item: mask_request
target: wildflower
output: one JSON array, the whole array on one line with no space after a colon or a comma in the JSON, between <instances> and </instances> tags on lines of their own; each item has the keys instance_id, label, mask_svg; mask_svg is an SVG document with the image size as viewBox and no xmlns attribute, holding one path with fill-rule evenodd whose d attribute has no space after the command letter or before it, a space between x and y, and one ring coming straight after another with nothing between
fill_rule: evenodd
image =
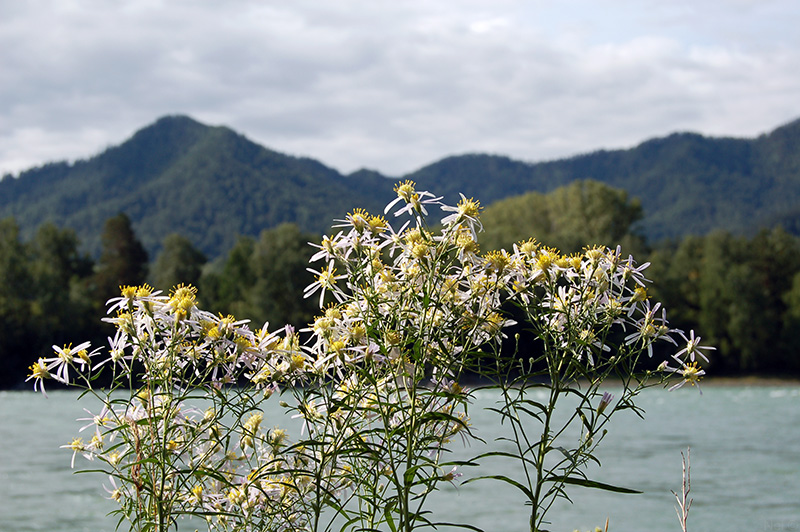
<instances>
[{"instance_id":1,"label":"wildflower","mask_svg":"<svg viewBox=\"0 0 800 532\"><path fill-rule=\"evenodd\" d=\"M695 337L695 332L691 329L689 338L686 337L683 331L679 331L680 334L686 342L686 346L673 356L677 358L685 353L691 362L695 362L696 355L699 356L708 362L708 359L702 350L715 350L715 347L705 346L700 346L699 343L701 339L700 337Z\"/></svg>"},{"instance_id":2,"label":"wildflower","mask_svg":"<svg viewBox=\"0 0 800 532\"><path fill-rule=\"evenodd\" d=\"M592 352L593 349L598 349L601 353L611 351L610 347L602 342L591 328L581 329L578 335L579 340L576 351L577 360L582 360L584 352L585 352L589 365L594 367L594 358Z\"/></svg>"},{"instance_id":3,"label":"wildflower","mask_svg":"<svg viewBox=\"0 0 800 532\"><path fill-rule=\"evenodd\" d=\"M622 314L622 305L618 299L614 298L608 298L600 308L602 316L608 324L617 323Z\"/></svg>"},{"instance_id":4,"label":"wildflower","mask_svg":"<svg viewBox=\"0 0 800 532\"><path fill-rule=\"evenodd\" d=\"M407 179L405 182L397 184L394 188L395 193L397 194L397 198L392 201L385 207L384 214L388 213L398 202L403 201L407 204L410 204L416 194L415 189L415 183ZM400 211L396 211L395 216L399 215Z\"/></svg>"},{"instance_id":5,"label":"wildflower","mask_svg":"<svg viewBox=\"0 0 800 532\"><path fill-rule=\"evenodd\" d=\"M52 379L52 375L49 373L47 360L43 358L39 358L38 361L29 367L31 374L27 377L26 382L29 380L34 379L34 391L40 390L46 397L47 395L44 386L44 380Z\"/></svg>"},{"instance_id":6,"label":"wildflower","mask_svg":"<svg viewBox=\"0 0 800 532\"><path fill-rule=\"evenodd\" d=\"M485 316L485 320L481 325L482 329L488 333L492 337L493 337L500 333L504 327L514 324L505 319L503 316L496 312L490 312Z\"/></svg>"},{"instance_id":7,"label":"wildflower","mask_svg":"<svg viewBox=\"0 0 800 532\"><path fill-rule=\"evenodd\" d=\"M641 288L645 287L645 282L649 280L644 277L644 270L650 266L650 262L647 262L637 267L633 266L634 262L633 258L629 256L627 263L623 268L622 273L623 281L626 281L631 278Z\"/></svg>"},{"instance_id":8,"label":"wildflower","mask_svg":"<svg viewBox=\"0 0 800 532\"><path fill-rule=\"evenodd\" d=\"M589 260L592 265L597 265L601 259L605 257L605 248L601 246L595 246L586 248L584 252L584 256Z\"/></svg>"},{"instance_id":9,"label":"wildflower","mask_svg":"<svg viewBox=\"0 0 800 532\"><path fill-rule=\"evenodd\" d=\"M108 363L116 364L126 360L130 361L134 358L132 354L125 355L125 348L128 347L128 335L123 331L118 329L113 339L108 336L109 357L97 364L96 369Z\"/></svg>"},{"instance_id":10,"label":"wildflower","mask_svg":"<svg viewBox=\"0 0 800 532\"><path fill-rule=\"evenodd\" d=\"M681 376L682 380L668 389L671 391L680 388L688 383L692 386L697 385L700 392L702 395L702 391L699 386L699 381L706 372L698 367L698 363L695 361L688 364L682 363L682 368L671 368L667 367L666 369Z\"/></svg>"},{"instance_id":11,"label":"wildflower","mask_svg":"<svg viewBox=\"0 0 800 532\"><path fill-rule=\"evenodd\" d=\"M71 463L71 468L74 468L74 464L75 458L78 453L81 453L90 458L91 456L88 451L87 447L82 438L74 438L71 443L66 445L62 445L60 448L64 448L72 450L73 452Z\"/></svg>"},{"instance_id":12,"label":"wildflower","mask_svg":"<svg viewBox=\"0 0 800 532\"><path fill-rule=\"evenodd\" d=\"M121 297L110 298L106 303L108 315L116 312L120 312L126 309L133 310L135 306L144 306L144 308L151 309L150 304L158 298L160 292L154 290L151 286L145 284L140 286L129 286L131 285L120 286Z\"/></svg>"},{"instance_id":13,"label":"wildflower","mask_svg":"<svg viewBox=\"0 0 800 532\"><path fill-rule=\"evenodd\" d=\"M370 227L369 220L371 216L365 209L357 208L352 213L348 214L344 222L355 229L358 233L362 233Z\"/></svg>"},{"instance_id":14,"label":"wildflower","mask_svg":"<svg viewBox=\"0 0 800 532\"><path fill-rule=\"evenodd\" d=\"M369 217L367 221L368 223L370 232L374 234L379 234L386 230L388 224L386 220L382 216L378 215L374 215Z\"/></svg>"},{"instance_id":15,"label":"wildflower","mask_svg":"<svg viewBox=\"0 0 800 532\"><path fill-rule=\"evenodd\" d=\"M134 299L136 295L136 286L125 285L119 287L120 289L121 297L110 298L106 303L108 310L108 314L117 311L121 311L127 307L131 307L132 309Z\"/></svg>"},{"instance_id":16,"label":"wildflower","mask_svg":"<svg viewBox=\"0 0 800 532\"><path fill-rule=\"evenodd\" d=\"M269 444L275 448L281 447L287 438L287 432L284 430L276 427L269 433L268 440Z\"/></svg>"},{"instance_id":17,"label":"wildflower","mask_svg":"<svg viewBox=\"0 0 800 532\"><path fill-rule=\"evenodd\" d=\"M555 265L560 255L558 251L552 248L540 248L536 256L535 268L544 273L546 273L550 271L553 265Z\"/></svg>"},{"instance_id":18,"label":"wildflower","mask_svg":"<svg viewBox=\"0 0 800 532\"><path fill-rule=\"evenodd\" d=\"M535 254L539 250L539 245L536 239L532 238L525 241L521 241L513 246L515 253L519 253L524 255L531 256Z\"/></svg>"},{"instance_id":19,"label":"wildflower","mask_svg":"<svg viewBox=\"0 0 800 532\"><path fill-rule=\"evenodd\" d=\"M316 275L318 279L304 289L304 298L308 298L318 290L320 291L319 307L323 307L324 296L326 291L330 290L336 299L341 302L343 298L341 294L336 289L335 284L337 280L347 277L343 275L336 276L336 270L331 263L327 266L318 271L308 268L307 271Z\"/></svg>"},{"instance_id":20,"label":"wildflower","mask_svg":"<svg viewBox=\"0 0 800 532\"><path fill-rule=\"evenodd\" d=\"M241 441L242 448L248 447L255 448L255 439L260 427L260 425L263 420L263 414L259 413L254 413L248 418L243 427L243 435Z\"/></svg>"},{"instance_id":21,"label":"wildflower","mask_svg":"<svg viewBox=\"0 0 800 532\"><path fill-rule=\"evenodd\" d=\"M399 199L401 199L407 203L411 202L413 197L415 194L415 187L416 185L414 181L406 180L405 182L397 184L394 189ZM388 212L389 208L384 211Z\"/></svg>"},{"instance_id":22,"label":"wildflower","mask_svg":"<svg viewBox=\"0 0 800 532\"><path fill-rule=\"evenodd\" d=\"M197 505L201 504L203 496L203 487L200 483L191 488L190 493L190 502L191 502Z\"/></svg>"},{"instance_id":23,"label":"wildflower","mask_svg":"<svg viewBox=\"0 0 800 532\"><path fill-rule=\"evenodd\" d=\"M479 220L479 216L481 208L480 202L471 198L468 199L461 193L461 200L455 207L444 205L441 206L442 211L453 212L453 214L447 216L441 220L442 225L450 225L461 224L466 222L474 239L475 236L475 227L477 226L480 231L483 228Z\"/></svg>"},{"instance_id":24,"label":"wildflower","mask_svg":"<svg viewBox=\"0 0 800 532\"><path fill-rule=\"evenodd\" d=\"M94 434L90 442L86 446L86 450L91 453L101 452L104 445L102 435L98 434Z\"/></svg>"},{"instance_id":25,"label":"wildflower","mask_svg":"<svg viewBox=\"0 0 800 532\"><path fill-rule=\"evenodd\" d=\"M463 261L465 257L470 257L476 255L479 251L479 246L474 235L468 230L460 229L455 239L455 244L460 250L459 259Z\"/></svg>"},{"instance_id":26,"label":"wildflower","mask_svg":"<svg viewBox=\"0 0 800 532\"><path fill-rule=\"evenodd\" d=\"M229 501L233 504L239 506L244 506L248 500L246 487L242 487L238 488L235 487L230 489L226 496Z\"/></svg>"},{"instance_id":27,"label":"wildflower","mask_svg":"<svg viewBox=\"0 0 800 532\"><path fill-rule=\"evenodd\" d=\"M180 320L184 319L189 316L196 305L196 298L197 290L194 286L181 284L173 289L168 304L174 311L177 319Z\"/></svg>"},{"instance_id":28,"label":"wildflower","mask_svg":"<svg viewBox=\"0 0 800 532\"><path fill-rule=\"evenodd\" d=\"M316 252L309 260L309 262L315 262L318 260L323 259L330 261L334 259L342 254L342 242L341 238L343 233L341 231L333 237L324 236L320 244L309 242L312 247L319 248L320 251Z\"/></svg>"},{"instance_id":29,"label":"wildflower","mask_svg":"<svg viewBox=\"0 0 800 532\"><path fill-rule=\"evenodd\" d=\"M454 466L449 472L441 476L440 479L449 482L453 483L455 479L456 479L464 475L457 471L457 466Z\"/></svg>"},{"instance_id":30,"label":"wildflower","mask_svg":"<svg viewBox=\"0 0 800 532\"><path fill-rule=\"evenodd\" d=\"M645 288L637 286L632 294L628 300L630 306L628 314L629 317L633 315L637 307L636 303L648 301L648 296Z\"/></svg>"},{"instance_id":31,"label":"wildflower","mask_svg":"<svg viewBox=\"0 0 800 532\"><path fill-rule=\"evenodd\" d=\"M109 494L108 498L117 502L120 502L124 494L122 490L117 487L116 480L112 475L109 475L109 479L111 483L111 488L107 487L103 485L104 490Z\"/></svg>"},{"instance_id":32,"label":"wildflower","mask_svg":"<svg viewBox=\"0 0 800 532\"><path fill-rule=\"evenodd\" d=\"M411 248L411 254L414 258L418 260L422 260L426 258L429 253L430 249L430 245L425 242L419 242L414 244Z\"/></svg>"},{"instance_id":33,"label":"wildflower","mask_svg":"<svg viewBox=\"0 0 800 532\"><path fill-rule=\"evenodd\" d=\"M420 192L416 192L414 182L408 180L395 186L394 190L397 194L397 198L388 204L384 210L384 214L388 213L399 201L405 201L406 206L394 212L394 216L400 216L401 214L414 212L426 215L428 214L424 206L426 204L436 203L441 199L426 191Z\"/></svg>"},{"instance_id":34,"label":"wildflower","mask_svg":"<svg viewBox=\"0 0 800 532\"><path fill-rule=\"evenodd\" d=\"M511 263L511 258L507 251L503 250L491 251L485 256L487 270L501 275Z\"/></svg>"},{"instance_id":35,"label":"wildflower","mask_svg":"<svg viewBox=\"0 0 800 532\"><path fill-rule=\"evenodd\" d=\"M656 303L651 310L649 300L645 299L644 304L645 308L644 315L641 319L636 322L637 331L625 337L625 345L631 345L641 340L647 349L648 356L652 357L652 342L659 339L663 339L675 344L675 341L669 334L672 330L668 328L665 309L661 309L661 318L656 317L656 313L661 307L661 303Z\"/></svg>"},{"instance_id":36,"label":"wildflower","mask_svg":"<svg viewBox=\"0 0 800 532\"><path fill-rule=\"evenodd\" d=\"M55 345L52 346L57 356L51 359L52 363L48 370L56 369L55 379L63 383L69 383L68 369L76 363L82 366L86 365L89 360L89 355L84 351L90 346L90 342L85 342L73 348L69 346L60 347Z\"/></svg>"}]
</instances>

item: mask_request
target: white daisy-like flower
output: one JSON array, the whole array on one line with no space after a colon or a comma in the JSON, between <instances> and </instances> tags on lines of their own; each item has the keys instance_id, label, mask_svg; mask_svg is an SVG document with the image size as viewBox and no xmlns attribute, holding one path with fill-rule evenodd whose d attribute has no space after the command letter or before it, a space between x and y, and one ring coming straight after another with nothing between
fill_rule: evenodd
<instances>
[{"instance_id":1,"label":"white daisy-like flower","mask_svg":"<svg viewBox=\"0 0 800 532\"><path fill-rule=\"evenodd\" d=\"M677 358L685 354L691 362L695 362L696 356L700 357L708 363L708 359L703 350L715 350L715 347L707 346L701 346L699 343L702 337L696 337L694 330L691 330L689 338L688 339L683 331L678 331L686 343L685 347L674 355Z\"/></svg>"}]
</instances>

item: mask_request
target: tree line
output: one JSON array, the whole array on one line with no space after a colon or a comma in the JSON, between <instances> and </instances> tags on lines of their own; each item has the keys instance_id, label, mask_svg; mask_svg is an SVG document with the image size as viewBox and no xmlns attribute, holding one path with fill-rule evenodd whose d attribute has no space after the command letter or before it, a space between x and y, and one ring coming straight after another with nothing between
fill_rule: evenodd
<instances>
[{"instance_id":1,"label":"tree line","mask_svg":"<svg viewBox=\"0 0 800 532\"><path fill-rule=\"evenodd\" d=\"M13 217L0 222L0 388L20 386L30 365L40 356L51 356L53 344L65 345L77 339L92 339L94 345L103 345L114 328L101 322L107 300L118 295L120 286L147 283L166 292L180 284L197 285L202 307L221 314L250 319L258 327L269 321L271 330L289 323L302 329L317 315L316 300L303 298L303 289L315 279L306 269L312 249L307 243L319 241L321 236L303 232L291 223L262 231L258 238L240 236L228 254L210 262L184 235L167 235L157 256L151 260L124 213L105 221L101 253L96 260L80 252L80 242L72 230L44 223L30 240L23 241ZM486 231L478 237L482 251L511 247L515 242L534 237L541 243L571 254L588 245L620 245L641 262L651 262L647 277L654 281L648 293L667 307L671 324L686 330L692 329L717 348L710 362L715 375L767 374L800 375L800 278L800 240L778 227L747 237L720 232L668 241L651 247L635 229L642 216L641 205L622 191L594 181L581 181L546 194L532 193L497 202L484 210L482 220Z\"/></svg>"},{"instance_id":2,"label":"tree line","mask_svg":"<svg viewBox=\"0 0 800 532\"><path fill-rule=\"evenodd\" d=\"M19 228L12 217L0 221L0 388L20 387L27 373L27 368L41 356L52 356L52 345L67 345L77 339L90 339L93 345L104 345L114 328L102 322L108 300L119 295L121 286L147 284L166 292L181 284L198 286L203 308L225 315L250 318L258 326L270 321L273 328L289 323L302 327L315 316L314 302L302 298L303 289L314 280L306 270L310 248L307 243L319 240L319 236L301 232L295 225L285 224L262 232L259 238L240 237L227 256L211 263L187 238L177 234L167 236L158 255L152 261L134 231L127 215L120 214L105 221L100 257L96 260L80 252L80 243L73 230L59 227L49 223L43 224L30 241L22 242Z\"/></svg>"},{"instance_id":3,"label":"tree line","mask_svg":"<svg viewBox=\"0 0 800 532\"><path fill-rule=\"evenodd\" d=\"M691 235L651 245L635 230L643 215L639 200L630 199L625 191L594 181L580 181L546 194L534 192L497 202L486 208L482 219L486 230L479 238L484 249L508 248L516 241L534 235L541 242L567 253L580 251L585 245L621 245L624 253L631 253L640 263L651 262L646 276L653 281L648 290L649 295L669 310L668 319L674 326L688 331L693 329L706 343L716 346L711 362L715 375L763 374L800 376L800 240L779 226L746 236L717 231L703 236Z\"/></svg>"}]
</instances>

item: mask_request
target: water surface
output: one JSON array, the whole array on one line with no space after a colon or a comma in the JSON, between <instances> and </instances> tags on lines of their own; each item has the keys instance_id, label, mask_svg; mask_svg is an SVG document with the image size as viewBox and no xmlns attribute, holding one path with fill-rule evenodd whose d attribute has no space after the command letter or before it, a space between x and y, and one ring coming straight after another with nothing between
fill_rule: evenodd
<instances>
[{"instance_id":1,"label":"water surface","mask_svg":"<svg viewBox=\"0 0 800 532\"><path fill-rule=\"evenodd\" d=\"M694 388L667 392L658 388L644 391L637 402L647 411L644 420L629 412L620 412L612 419L608 435L598 450L602 466L589 472L594 480L636 489L643 494L623 495L582 488L572 490L573 504L559 503L550 516L552 531L592 530L609 518L611 532L679 532L671 490L679 491L681 482L681 452L691 447L691 495L694 500L689 519L690 531L763 532L800 530L800 386L708 386L701 397ZM97 404L90 396L79 401L77 392L51 392L48 399L32 392L0 392L0 532L94 532L115 529L116 520L105 515L116 506L101 485L109 480L98 473L76 474L70 468L71 451L58 448L71 440L84 423L74 419L87 416L83 409L98 411ZM446 485L431 502L442 520L468 522L489 531L527 530L527 507L515 491L499 483L486 481L453 487ZM481 437L490 441L503 430L482 408L492 405L496 397L482 391L471 408L472 423ZM274 400L276 411L267 413L265 423L286 425ZM473 455L484 449L477 442L457 453L460 458ZM495 464L496 473L515 474L515 464ZM79 457L75 469L94 465ZM473 473L468 469L461 481Z\"/></svg>"}]
</instances>

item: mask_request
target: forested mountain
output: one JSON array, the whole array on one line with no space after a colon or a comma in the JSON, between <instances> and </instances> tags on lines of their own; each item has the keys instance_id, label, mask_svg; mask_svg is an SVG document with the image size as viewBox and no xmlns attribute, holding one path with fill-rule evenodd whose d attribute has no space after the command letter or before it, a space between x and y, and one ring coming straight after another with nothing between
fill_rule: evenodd
<instances>
[{"instance_id":1,"label":"forested mountain","mask_svg":"<svg viewBox=\"0 0 800 532\"><path fill-rule=\"evenodd\" d=\"M217 256L231 248L239 235L258 235L262 230L292 221L307 230L320 233L330 226L332 219L341 216L355 205L378 206L371 197L362 193L358 183L311 159L292 157L269 150L224 127L209 127L183 116L166 117L139 131L129 140L90 159L72 164L55 163L23 172L17 179L6 175L0 183L0 218L15 217L24 237L32 235L36 227L46 221L75 229L83 245L95 255L99 250L101 229L106 220L122 212L129 216L138 235L152 257L166 235L173 233L184 235L209 256Z\"/></svg>"},{"instance_id":2,"label":"forested mountain","mask_svg":"<svg viewBox=\"0 0 800 532\"><path fill-rule=\"evenodd\" d=\"M640 228L650 241L680 237L687 234L705 234L716 229L752 235L759 229L780 224L790 232L800 235L800 119L755 139L711 138L689 133L680 133L647 141L632 149L595 152L555 161L531 164L493 155L466 155L446 158L408 176L424 186L453 198L459 192L478 198L485 204L530 191L548 192L577 180L595 180L626 191L629 196L641 200L644 216Z\"/></svg>"},{"instance_id":3,"label":"forested mountain","mask_svg":"<svg viewBox=\"0 0 800 532\"><path fill-rule=\"evenodd\" d=\"M752 236L760 228L780 224L795 235L800 233L800 119L754 139L710 138L685 132L647 141L632 149L595 152L551 162L527 163L496 155L474 154L448 157L408 175L390 179L367 169L345 176L315 160L288 156L269 150L224 127L209 127L184 116L169 116L139 131L129 140L90 159L71 163L53 163L23 172L19 177L5 176L0 183L0 219L13 217L27 239L45 220L75 230L84 247L96 256L100 247L100 235L104 221L124 211L152 258L166 235L179 232L211 258L227 253L239 235L254 235L285 222L294 222L303 230L318 234L329 228L332 220L359 206L375 212L391 197L393 184L400 179L414 179L421 188L445 195L447 202L458 202L458 191L485 204L531 191L548 192L577 180L591 179L621 189L641 201L644 217L639 226L650 241L690 234L705 234L717 228Z\"/></svg>"}]
</instances>

